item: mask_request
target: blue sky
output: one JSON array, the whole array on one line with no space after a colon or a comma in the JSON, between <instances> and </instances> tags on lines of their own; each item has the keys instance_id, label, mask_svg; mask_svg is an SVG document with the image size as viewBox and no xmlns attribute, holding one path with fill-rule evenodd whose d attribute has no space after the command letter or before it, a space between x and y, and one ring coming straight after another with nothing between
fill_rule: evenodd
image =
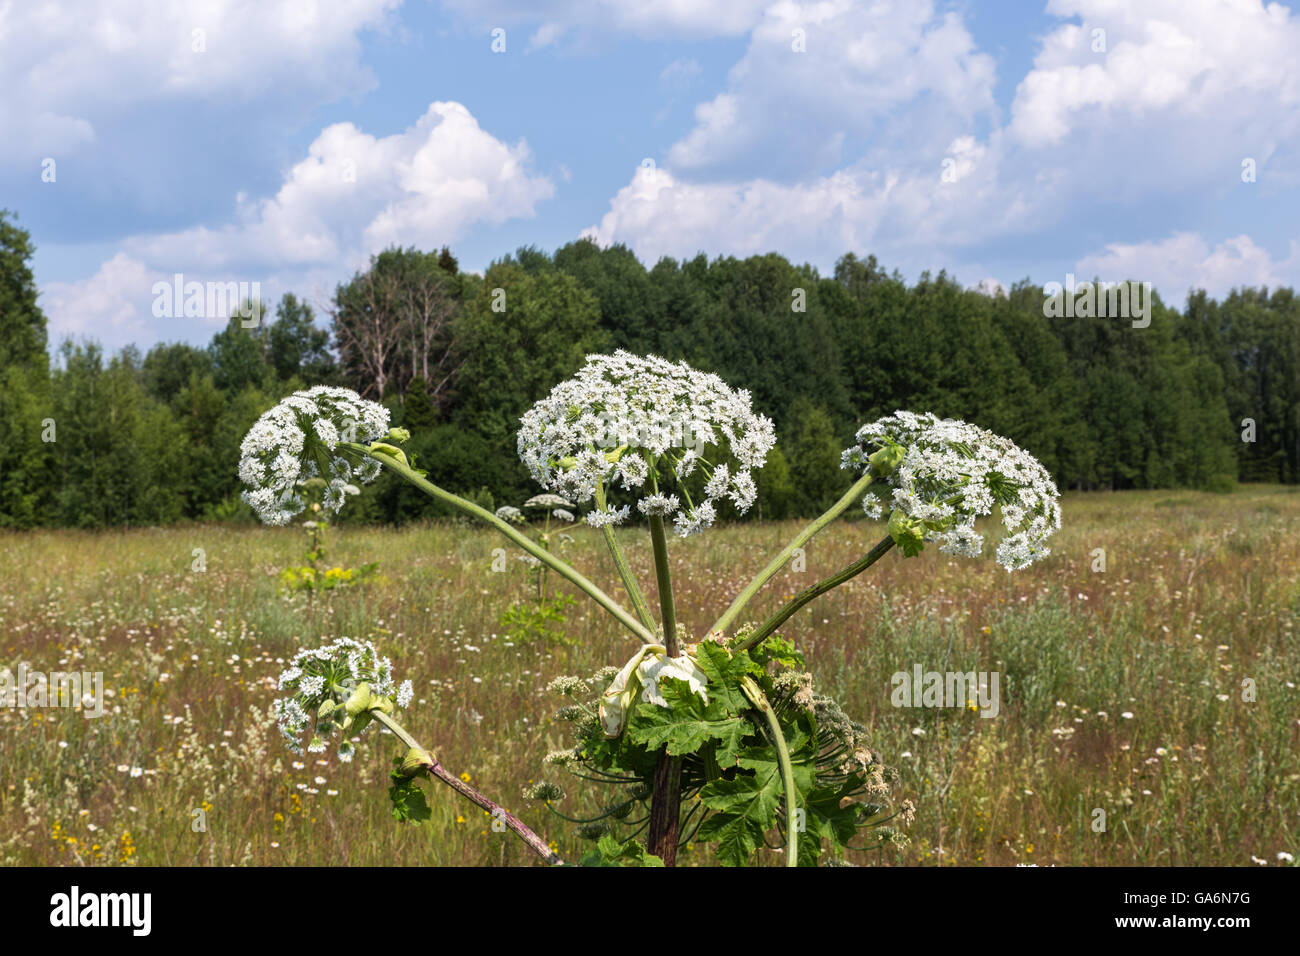
<instances>
[{"instance_id":1,"label":"blue sky","mask_svg":"<svg viewBox=\"0 0 1300 956\"><path fill-rule=\"evenodd\" d=\"M258 282L265 297L292 290L320 304L374 252L393 243L433 248L447 243L473 271L523 244L552 249L581 235L629 245L650 265L662 255L781 253L827 270L848 250L914 277L923 269L946 268L964 283L1064 280L1066 274L1147 281L1177 304L1193 286L1221 295L1236 285L1296 285L1299 279L1300 20L1290 5L1242 0L923 2L648 0L632 3L521 0L211 0L205 4L53 1L0 7L0 130L0 206L15 210L39 247L34 264L53 338L88 336L111 348L167 340L208 341L220 317L155 317L155 281Z\"/></svg>"}]
</instances>

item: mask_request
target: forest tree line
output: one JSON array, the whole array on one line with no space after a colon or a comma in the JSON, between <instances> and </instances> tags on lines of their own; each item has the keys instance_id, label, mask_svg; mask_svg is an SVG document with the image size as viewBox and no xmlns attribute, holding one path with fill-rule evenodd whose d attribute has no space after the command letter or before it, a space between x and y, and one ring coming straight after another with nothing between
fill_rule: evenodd
<instances>
[{"instance_id":1,"label":"forest tree line","mask_svg":"<svg viewBox=\"0 0 1300 956\"><path fill-rule=\"evenodd\" d=\"M514 436L520 414L594 352L622 348L686 361L752 393L755 406L775 421L779 443L758 477L762 517L811 516L847 486L838 459L859 425L900 408L961 418L1008 436L1039 457L1064 489L1188 487L1227 491L1238 481L1300 482L1300 308L1292 289L1238 289L1219 301L1195 291L1180 310L1154 298L1147 328L1114 317L1046 317L1043 289L1025 280L997 296L964 288L942 271L909 284L870 257L842 256L829 277L779 256L664 258L648 269L628 248L575 240L551 254L525 247L493 263L482 276L461 271L451 250L388 249L316 308L292 293L231 318L206 347L170 342L107 354L93 341L50 343L30 265L32 240L9 215L0 212L0 526L140 526L191 520L249 519L236 474L239 441L258 415L293 390L318 384L342 384L386 405L413 436L410 446L433 482L491 506L517 504L536 490L515 457ZM392 522L442 514L438 505L385 475L345 512L345 519Z\"/></svg>"}]
</instances>

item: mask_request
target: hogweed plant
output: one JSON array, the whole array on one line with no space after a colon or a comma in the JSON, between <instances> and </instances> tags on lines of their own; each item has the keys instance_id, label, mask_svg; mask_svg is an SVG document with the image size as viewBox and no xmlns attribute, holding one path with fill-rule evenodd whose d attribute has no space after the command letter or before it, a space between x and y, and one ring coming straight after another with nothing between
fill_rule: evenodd
<instances>
[{"instance_id":1,"label":"hogweed plant","mask_svg":"<svg viewBox=\"0 0 1300 956\"><path fill-rule=\"evenodd\" d=\"M602 865L675 865L678 847L687 841L712 845L719 863L743 866L764 846L781 848L787 866L845 862L849 851L877 850L904 842L914 809L893 795L896 774L872 746L869 732L817 687L801 653L779 631L806 604L866 570L896 546L909 558L931 543L954 555L977 557L985 544L978 522L997 511L1005 530L995 553L1010 571L1046 556L1046 540L1061 524L1057 490L1045 468L1012 442L966 423L901 412L862 427L841 461L856 479L836 503L790 539L707 628L691 632L677 620L668 553L669 527L683 537L707 532L728 511L743 515L756 500L754 478L776 441L771 421L753 410L749 393L682 363L621 352L595 356L524 415L518 437L518 455L549 497L531 502L548 510L542 538L535 541L519 509L491 511L433 485L409 462L382 408L336 388L297 393L263 416L244 443L246 498L269 523L281 523L305 507L292 482L303 473L334 482L369 481L380 467L499 531L547 573L554 572L601 608L641 644L627 661L588 676L557 677L550 688L567 701L557 716L572 725L572 745L547 755L545 765L570 772L579 785L611 787L603 812L586 819L562 813L563 789L548 780L526 790L595 844L582 863ZM395 714L409 699L373 648L345 641L300 653L281 683L295 695L277 704L283 729L295 740L314 725L313 747L335 732L350 737L377 723L407 747L395 761L390 792L397 819L419 819L429 811L416 781L426 775L440 780L503 822L548 863L561 862L548 843L515 816L448 771L400 725ZM855 561L805 589L762 621L743 617L752 599L810 539L855 505L888 524L885 536ZM602 533L631 609L608 595L549 546L549 519L582 505L587 523ZM612 527L634 518L644 519L653 560L658 608L652 610Z\"/></svg>"},{"instance_id":2,"label":"hogweed plant","mask_svg":"<svg viewBox=\"0 0 1300 956\"><path fill-rule=\"evenodd\" d=\"M553 533L551 525L553 521L559 526L573 523L576 519L572 511L573 503L557 495L547 493L534 496L524 502L522 509L507 505L496 509L495 515L502 520L535 531L535 541L547 551L558 550L552 547L553 541L559 548L572 542L572 536L564 532ZM549 568L531 554L519 555L520 560L527 566L539 601L547 597L546 576ZM542 512L542 526L536 529L532 523L532 516L538 511Z\"/></svg>"},{"instance_id":3,"label":"hogweed plant","mask_svg":"<svg viewBox=\"0 0 1300 956\"><path fill-rule=\"evenodd\" d=\"M549 594L547 587L548 567L532 555L525 554L518 557L526 565L535 596L534 600L513 604L502 613L500 621L506 635L515 643L531 643L537 641L552 643L567 643L564 632L565 610L578 602L565 593ZM554 536L550 526L553 520L559 524L571 524L577 519L569 509L574 507L573 503L557 495L546 493L530 497L521 508L502 506L494 512L499 519L530 529L530 515L542 512L542 527L536 530L536 542L547 551L558 550L573 540L567 532L560 532Z\"/></svg>"},{"instance_id":4,"label":"hogweed plant","mask_svg":"<svg viewBox=\"0 0 1300 956\"><path fill-rule=\"evenodd\" d=\"M302 482L315 477L325 481L321 502L326 512L337 513L346 501L348 484L367 484L377 477L382 467L378 459L340 454L341 443L368 442L379 448L377 439L388 434L389 411L381 405L364 400L348 389L320 386L292 394L260 417L241 442L239 477L250 488L241 495L264 523L283 526L309 506Z\"/></svg>"},{"instance_id":5,"label":"hogweed plant","mask_svg":"<svg viewBox=\"0 0 1300 956\"><path fill-rule=\"evenodd\" d=\"M354 741L378 723L407 745L406 753L395 761L390 792L395 819L421 821L431 815L423 795L413 781L421 772L440 779L515 831L548 862L557 863L561 861L532 830L460 778L450 773L399 724L394 715L397 708L406 708L414 694L411 680L395 684L389 659L378 654L372 643L342 638L322 647L299 651L279 678L279 688L290 695L275 700L273 710L289 749L301 755L303 733L312 732L307 752L324 753L332 736L339 736L338 759L349 763L355 752Z\"/></svg>"},{"instance_id":6,"label":"hogweed plant","mask_svg":"<svg viewBox=\"0 0 1300 956\"><path fill-rule=\"evenodd\" d=\"M307 513L311 516L301 524L308 538L308 548L304 555L305 565L286 567L280 574L281 588L288 593L305 592L310 596L317 591L337 589L373 580L378 570L378 562L368 562L357 568L327 567L327 533L330 525L321 500L329 487L323 478L313 477L296 483L303 498L308 502ZM347 484L342 488L344 495L356 495L361 492L355 485Z\"/></svg>"}]
</instances>

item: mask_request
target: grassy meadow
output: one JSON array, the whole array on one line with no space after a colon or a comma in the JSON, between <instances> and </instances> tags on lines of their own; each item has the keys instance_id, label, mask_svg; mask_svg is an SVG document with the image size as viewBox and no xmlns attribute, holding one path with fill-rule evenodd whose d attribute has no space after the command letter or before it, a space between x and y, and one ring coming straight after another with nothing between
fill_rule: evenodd
<instances>
[{"instance_id":1,"label":"grassy meadow","mask_svg":"<svg viewBox=\"0 0 1300 956\"><path fill-rule=\"evenodd\" d=\"M380 563L381 581L310 597L279 594L279 571L302 560L303 530L205 526L95 533L0 533L0 665L44 671L103 671L108 713L96 720L70 709L0 707L0 863L45 865L460 865L535 864L522 844L445 787L430 792L433 819L421 826L394 824L384 788L399 746L391 736L367 733L351 765L328 754L297 757L282 746L269 710L283 662L299 648L344 635L373 639L417 689L403 722L450 768L522 816L571 860L583 851L573 827L520 795L532 780L553 779L569 792L556 809L575 817L600 807L602 793L581 794L576 780L541 763L546 752L567 745L566 726L550 718L563 701L545 690L551 678L624 662L636 644L587 601L570 608L566 644L517 643L504 638L499 614L527 594L526 568L512 556L504 573L491 570L500 539L488 530L450 523L396 530L344 526L331 531L330 564ZM908 846L852 861L878 865L1254 865L1300 849L1300 489L1256 486L1228 495L1170 491L1067 495L1051 558L1012 575L991 560L953 560L932 549L910 561L894 550L870 571L804 609L783 631L804 652L820 686L872 729L875 748L899 771L898 792L918 807ZM798 523L732 525L670 545L680 621L696 639ZM988 720L966 709L897 709L890 704L891 674L923 670L997 671L1001 676L1001 712ZM853 560L884 534L881 525L843 521L810 542L804 570L780 573L749 609L757 620L798 590ZM561 553L611 594L621 594L598 532L578 525ZM633 564L654 603L648 534L622 531ZM688 846L681 864L708 864L707 850ZM780 863L775 850L755 862Z\"/></svg>"}]
</instances>

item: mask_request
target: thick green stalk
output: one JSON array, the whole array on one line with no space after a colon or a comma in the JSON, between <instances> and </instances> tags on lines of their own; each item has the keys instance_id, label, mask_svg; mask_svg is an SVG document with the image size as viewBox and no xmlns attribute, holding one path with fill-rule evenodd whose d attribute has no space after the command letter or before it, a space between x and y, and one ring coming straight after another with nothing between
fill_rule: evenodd
<instances>
[{"instance_id":1,"label":"thick green stalk","mask_svg":"<svg viewBox=\"0 0 1300 956\"><path fill-rule=\"evenodd\" d=\"M804 606L820 595L844 583L871 566L894 545L893 537L886 537L861 558L838 572L809 587L784 605L746 638L736 649L748 650L759 644Z\"/></svg>"},{"instance_id":2,"label":"thick green stalk","mask_svg":"<svg viewBox=\"0 0 1300 956\"><path fill-rule=\"evenodd\" d=\"M869 472L861 478L828 510L808 525L744 588L710 630L710 632L724 632L735 623L737 617L762 586L783 567L795 551L837 517L861 496L872 482L872 477Z\"/></svg>"},{"instance_id":3,"label":"thick green stalk","mask_svg":"<svg viewBox=\"0 0 1300 956\"><path fill-rule=\"evenodd\" d=\"M665 749L660 752L655 772L647 841L650 852L661 857L666 866L674 866L679 842L682 758L670 756ZM666 656L670 658L678 656L675 609L667 551L666 536L662 516L653 514L649 519L663 627Z\"/></svg>"},{"instance_id":4,"label":"thick green stalk","mask_svg":"<svg viewBox=\"0 0 1300 956\"><path fill-rule=\"evenodd\" d=\"M653 630L655 626L654 620L645 597L618 542L613 525L605 524L601 530L610 552L617 571L639 619L648 629ZM595 495L595 506L602 511L606 508L606 496L602 484L597 484Z\"/></svg>"},{"instance_id":5,"label":"thick green stalk","mask_svg":"<svg viewBox=\"0 0 1300 956\"><path fill-rule=\"evenodd\" d=\"M653 514L649 519L664 636L664 643L669 659L678 656L675 609L667 551L665 529L662 516Z\"/></svg>"},{"instance_id":6,"label":"thick green stalk","mask_svg":"<svg viewBox=\"0 0 1300 956\"><path fill-rule=\"evenodd\" d=\"M645 643L658 643L653 632L630 614L592 582L565 561L548 551L488 510L434 485L395 457L385 454L373 454L363 445L339 441L338 447L374 459L432 497L447 503L490 524L517 545L568 580L594 600Z\"/></svg>"},{"instance_id":7,"label":"thick green stalk","mask_svg":"<svg viewBox=\"0 0 1300 956\"><path fill-rule=\"evenodd\" d=\"M517 834L536 853L551 865L563 865L563 860L551 850L549 844L518 818L454 774L448 771L426 750L420 745L407 730L391 716L379 710L370 710L371 716L390 730L413 752L419 767L446 784L497 819L501 819L505 826Z\"/></svg>"},{"instance_id":8,"label":"thick green stalk","mask_svg":"<svg viewBox=\"0 0 1300 956\"><path fill-rule=\"evenodd\" d=\"M759 708L766 720L775 745L782 777L786 809L786 867L798 867L798 828L796 824L796 794L792 766L786 741L775 713L764 695Z\"/></svg>"}]
</instances>

